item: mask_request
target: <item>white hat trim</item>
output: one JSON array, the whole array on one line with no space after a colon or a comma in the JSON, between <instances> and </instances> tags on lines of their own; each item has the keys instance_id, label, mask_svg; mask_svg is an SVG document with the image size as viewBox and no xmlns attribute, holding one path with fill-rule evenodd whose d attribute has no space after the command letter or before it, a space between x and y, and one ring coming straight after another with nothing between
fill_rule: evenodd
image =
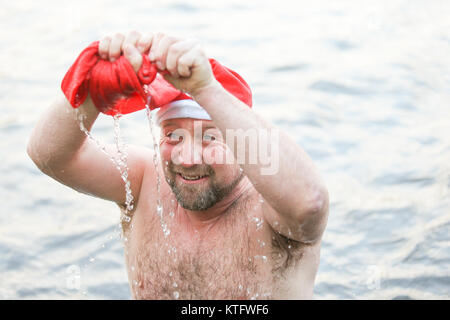
<instances>
[{"instance_id":1,"label":"white hat trim","mask_svg":"<svg viewBox=\"0 0 450 320\"><path fill-rule=\"evenodd\" d=\"M158 111L156 115L156 121L158 125L165 120L179 118L189 118L207 120L211 120L209 115L204 108L203 108L195 101L191 99L180 100L174 101L161 107Z\"/></svg>"}]
</instances>

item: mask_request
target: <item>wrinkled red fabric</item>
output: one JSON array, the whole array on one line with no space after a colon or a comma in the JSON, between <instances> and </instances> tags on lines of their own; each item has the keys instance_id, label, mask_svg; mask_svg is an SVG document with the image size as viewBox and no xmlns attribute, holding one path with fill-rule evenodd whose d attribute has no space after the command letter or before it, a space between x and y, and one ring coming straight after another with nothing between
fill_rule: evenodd
<instances>
[{"instance_id":1,"label":"wrinkled red fabric","mask_svg":"<svg viewBox=\"0 0 450 320\"><path fill-rule=\"evenodd\" d=\"M144 109L148 98L142 86L148 84L148 94L151 98L149 107L153 109L163 106L173 101L191 98L177 89L171 84L165 80L163 76L167 71L159 73L155 65L151 63L147 55L143 55L143 63L137 74L127 59L123 56L113 62L101 59L98 53L98 47L99 41L95 41L82 51L76 60L66 73L61 83L61 87L67 99L74 108L78 108L85 100L89 94L94 104L100 112L110 115L125 114ZM241 76L232 70L225 67L213 59L209 59L214 76L226 90L251 107L252 103L251 89Z\"/></svg>"}]
</instances>

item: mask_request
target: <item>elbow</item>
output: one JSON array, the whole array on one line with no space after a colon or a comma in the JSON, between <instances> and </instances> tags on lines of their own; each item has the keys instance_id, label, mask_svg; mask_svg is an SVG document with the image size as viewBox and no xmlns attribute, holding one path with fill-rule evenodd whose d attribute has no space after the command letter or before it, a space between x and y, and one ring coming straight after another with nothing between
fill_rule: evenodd
<instances>
[{"instance_id":1,"label":"elbow","mask_svg":"<svg viewBox=\"0 0 450 320\"><path fill-rule=\"evenodd\" d=\"M304 219L305 215L310 216L324 216L327 214L329 206L329 194L327 188L323 186L317 188L311 193L309 198L305 202L304 200L303 208L300 219Z\"/></svg>"},{"instance_id":2,"label":"elbow","mask_svg":"<svg viewBox=\"0 0 450 320\"><path fill-rule=\"evenodd\" d=\"M39 156L39 152L33 142L32 139L30 139L27 145L26 151L29 157L33 162L39 170L45 174L48 174L46 170L45 171L45 166L43 162L41 161L41 157Z\"/></svg>"},{"instance_id":3,"label":"elbow","mask_svg":"<svg viewBox=\"0 0 450 320\"><path fill-rule=\"evenodd\" d=\"M321 214L325 214L328 210L329 206L329 195L328 191L326 187L323 187L319 192L313 207L313 212Z\"/></svg>"},{"instance_id":4,"label":"elbow","mask_svg":"<svg viewBox=\"0 0 450 320\"><path fill-rule=\"evenodd\" d=\"M33 142L31 138L28 142L27 146L26 151L30 159L39 167L39 163L37 154L34 149L33 144Z\"/></svg>"},{"instance_id":5,"label":"elbow","mask_svg":"<svg viewBox=\"0 0 450 320\"><path fill-rule=\"evenodd\" d=\"M39 146L37 146L35 141L33 141L33 137L32 139L31 137L27 145L26 151L29 157L40 171L45 174L50 176L53 174L53 170L51 168L51 164L49 160L48 158L47 161L43 160L49 157L45 157L45 153L40 152Z\"/></svg>"}]
</instances>

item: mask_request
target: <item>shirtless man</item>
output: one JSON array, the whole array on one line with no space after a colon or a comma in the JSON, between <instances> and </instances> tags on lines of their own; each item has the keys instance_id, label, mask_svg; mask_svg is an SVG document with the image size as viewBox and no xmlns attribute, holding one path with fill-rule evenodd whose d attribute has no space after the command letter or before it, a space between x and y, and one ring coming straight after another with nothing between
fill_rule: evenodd
<instances>
[{"instance_id":1,"label":"shirtless man","mask_svg":"<svg viewBox=\"0 0 450 320\"><path fill-rule=\"evenodd\" d=\"M150 60L156 62L158 69L170 71L164 78L177 88L189 94L210 115L211 121L188 118L171 118L161 121L160 167L155 170L152 151L146 148L129 146L128 153L129 178L134 199L131 223L123 223L123 232L127 240L125 244L125 256L131 291L134 299L312 299L314 282L319 263L321 240L327 221L329 203L327 190L314 165L303 149L288 135L265 121L246 105L223 88L215 78L205 53L197 41L172 37L162 33L142 35L134 30L125 36L120 33L100 40L99 51L101 58L112 61L124 54L136 72L142 64L142 54L149 54ZM78 191L114 202L123 208L126 201L123 182L117 169L98 148L80 129L75 117L75 111L64 97L60 97L39 120L30 139L27 150L30 157L45 174ZM277 161L277 169L274 173L262 174L264 165L259 159L254 163L242 162L212 163L206 161L207 153L224 152L237 160L239 150L226 140L226 131L243 132L250 130L261 130L278 135L277 146L271 146L271 161ZM84 126L90 130L99 113L89 97L78 111L85 115ZM156 180L158 171L161 178L160 194L166 233L164 234L157 208L158 196ZM108 152L115 154L115 146L107 146ZM195 130L200 130L202 137L194 137ZM243 149L246 156L250 152L248 145Z\"/></svg>"}]
</instances>

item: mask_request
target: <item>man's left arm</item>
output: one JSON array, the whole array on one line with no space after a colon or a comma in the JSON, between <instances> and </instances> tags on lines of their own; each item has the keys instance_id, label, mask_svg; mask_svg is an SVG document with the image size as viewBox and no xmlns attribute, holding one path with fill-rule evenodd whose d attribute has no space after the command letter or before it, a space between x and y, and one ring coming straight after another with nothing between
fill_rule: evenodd
<instances>
[{"instance_id":1,"label":"man's left arm","mask_svg":"<svg viewBox=\"0 0 450 320\"><path fill-rule=\"evenodd\" d=\"M242 131L252 130L260 133L265 131L268 135L266 141L257 142L258 146L264 146L264 142L271 144L271 166L276 163L275 172L267 172L267 164L258 159L255 164L251 163L240 164L246 174L256 189L265 199L264 216L273 229L291 239L311 244L319 241L326 225L329 204L328 193L324 183L312 161L306 153L289 135L266 122L246 105L223 88L221 84L214 78L208 58L197 41L181 39L158 33L142 45L150 48L149 53L150 60L156 63L159 70L168 70L169 74L165 75L165 79L181 90L190 94L210 115L215 125L219 128L226 139L227 130ZM271 143L271 134L279 134L276 144ZM233 147L234 157L239 157L239 151ZM246 146L245 151L247 160L250 148ZM226 141L227 145L231 148L234 142ZM257 134L257 140L262 139L263 135Z\"/></svg>"},{"instance_id":2,"label":"man's left arm","mask_svg":"<svg viewBox=\"0 0 450 320\"><path fill-rule=\"evenodd\" d=\"M263 119L242 102L224 89L218 81L213 81L211 84L196 92L194 98L209 114L226 139L228 130L235 133L239 132L257 139L256 148L266 148L271 151L269 159L261 159L260 155L265 153L258 150L257 155L249 153L253 150L250 145L246 145L244 151L236 147L235 141L226 140L227 146L232 147L236 158L243 157L239 152L245 152L245 163L239 163L256 189L264 198L269 203L265 205L264 215L270 225L277 231L289 238L305 243L313 243L319 240L325 228L328 212L329 202L327 189L314 164L305 151L285 132L272 125ZM248 162L252 158L256 163ZM253 136L251 132L257 132Z\"/></svg>"}]
</instances>

